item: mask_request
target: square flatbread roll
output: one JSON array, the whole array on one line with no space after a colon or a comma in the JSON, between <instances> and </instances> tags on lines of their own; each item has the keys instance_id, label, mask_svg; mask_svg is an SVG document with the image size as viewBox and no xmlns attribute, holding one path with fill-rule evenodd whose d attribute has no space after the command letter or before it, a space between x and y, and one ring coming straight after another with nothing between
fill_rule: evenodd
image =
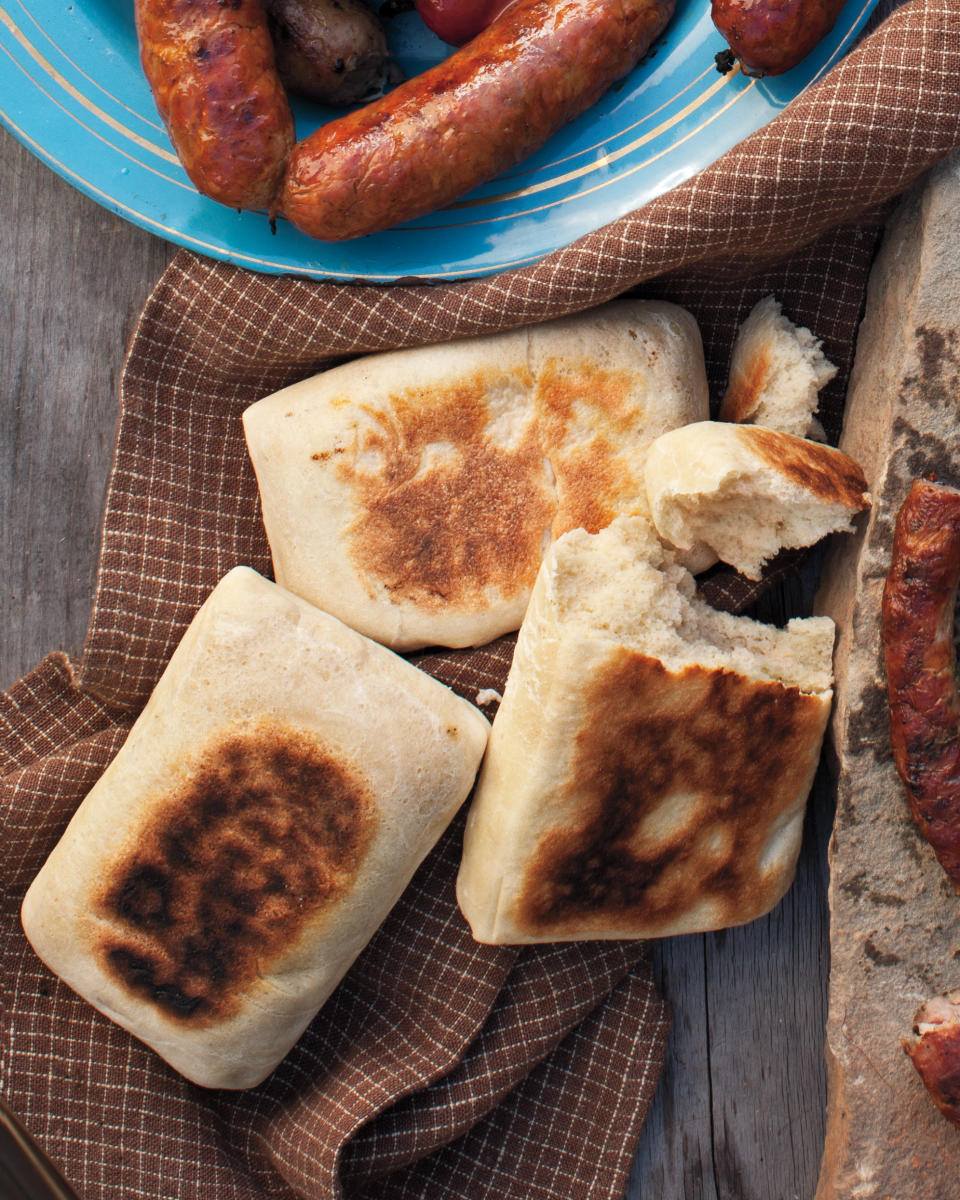
<instances>
[{"instance_id":1,"label":"square flatbread roll","mask_svg":"<svg viewBox=\"0 0 960 1200\"><path fill-rule=\"evenodd\" d=\"M706 421L665 433L650 446L647 462L646 485L651 517L660 536L682 552L703 547L750 579L760 579L764 564L781 550L812 546L830 533L852 530L853 518L871 504L863 469L850 457L833 447L758 426Z\"/></svg>"},{"instance_id":2,"label":"square flatbread roll","mask_svg":"<svg viewBox=\"0 0 960 1200\"><path fill-rule=\"evenodd\" d=\"M491 943L527 943L599 938L660 937L742 924L772 909L793 880L804 814L831 702L833 622L826 618L795 619L783 630L714 610L694 597L694 582L642 518L621 518L596 536L577 531L560 538L541 567L469 813L457 888L459 903L477 941Z\"/></svg>"},{"instance_id":3,"label":"square flatbread roll","mask_svg":"<svg viewBox=\"0 0 960 1200\"><path fill-rule=\"evenodd\" d=\"M502 334L377 355L342 365L261 400L243 414L247 442L257 478L277 582L397 651L437 644L458 647L484 643L519 627L544 549L561 533L580 526L594 532L622 512L646 512L643 472L646 448L659 433L708 416L708 396L700 335L691 314L671 304L622 300L584 314Z\"/></svg>"},{"instance_id":4,"label":"square flatbread roll","mask_svg":"<svg viewBox=\"0 0 960 1200\"><path fill-rule=\"evenodd\" d=\"M185 1077L206 1087L245 1088L260 1083L286 1054L390 910L417 867L468 795L490 729L484 716L430 676L244 567L226 575L199 611L119 753L82 804L27 893L22 910L23 929L40 958L83 998L150 1046Z\"/></svg>"}]
</instances>

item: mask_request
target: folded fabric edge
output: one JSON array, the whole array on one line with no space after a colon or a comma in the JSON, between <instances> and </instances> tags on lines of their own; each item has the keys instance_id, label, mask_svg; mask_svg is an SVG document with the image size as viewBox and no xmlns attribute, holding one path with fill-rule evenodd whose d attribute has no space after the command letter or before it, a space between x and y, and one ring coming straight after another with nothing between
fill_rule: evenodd
<instances>
[{"instance_id":1,"label":"folded fabric edge","mask_svg":"<svg viewBox=\"0 0 960 1200\"><path fill-rule=\"evenodd\" d=\"M122 709L98 699L79 685L79 663L61 650L50 653L35 667L0 695L0 781L9 774L23 770L45 757L79 744L108 728L129 724L129 714ZM58 736L54 737L46 731L52 722Z\"/></svg>"},{"instance_id":2,"label":"folded fabric edge","mask_svg":"<svg viewBox=\"0 0 960 1200\"><path fill-rule=\"evenodd\" d=\"M575 1195L580 1200L620 1200L626 1189L640 1137L662 1073L671 1022L669 1008L650 977L640 980L636 970L625 975L600 1003L552 1049L499 1104L460 1137L400 1171L345 1191L350 1200L458 1200L470 1196L516 1195L519 1183L527 1200L554 1200ZM629 1069L637 1060L641 1030L646 1051L639 1074Z\"/></svg>"},{"instance_id":3,"label":"folded fabric edge","mask_svg":"<svg viewBox=\"0 0 960 1200\"><path fill-rule=\"evenodd\" d=\"M520 1029L537 999L536 988L550 985L549 968L534 956L520 956L504 984L487 1021L451 1068L416 1091L400 1094L345 1143L340 1156L342 1176L347 1183L364 1183L407 1167L466 1134L493 1111L570 1035L608 1001L611 995L631 973L644 971L646 985L654 989L649 960L649 943L639 942L622 945L622 959L610 965L611 951L599 944L595 949L605 970L589 977L598 986L571 1010L557 1010L522 1060L515 1057L506 1043L512 1033ZM411 1126L422 1125L429 1114L426 1132L443 1127L444 1137L427 1138L406 1149L400 1148ZM494 1080L484 1092L473 1087L473 1078L481 1071ZM392 1142L398 1147L391 1153L384 1148Z\"/></svg>"}]
</instances>

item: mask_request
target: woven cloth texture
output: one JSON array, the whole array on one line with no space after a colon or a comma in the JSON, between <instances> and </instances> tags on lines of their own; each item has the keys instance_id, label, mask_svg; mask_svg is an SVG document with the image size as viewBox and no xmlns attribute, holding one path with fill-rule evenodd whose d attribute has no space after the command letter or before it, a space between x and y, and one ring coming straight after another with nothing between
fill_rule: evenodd
<instances>
[{"instance_id":1,"label":"woven cloth texture","mask_svg":"<svg viewBox=\"0 0 960 1200\"><path fill-rule=\"evenodd\" d=\"M622 943L491 949L473 944L452 899L461 824L450 829L334 996L269 1081L245 1094L210 1093L189 1084L50 976L21 937L17 914L23 893L81 799L120 745L195 610L227 569L241 562L269 575L270 559L240 425L243 407L272 390L356 354L506 328L580 310L624 292L681 302L700 321L714 401L722 391L734 330L758 298L774 292L792 319L813 329L840 371L823 395L821 412L829 437L837 437L869 269L891 198L960 143L960 15L956 5L913 0L888 16L826 77L765 128L696 177L649 206L520 272L446 286L349 287L261 276L181 252L159 282L138 323L121 382L121 423L105 518L96 604L81 663L53 654L0 700L4 828L2 960L4 995L3 1095L86 1200L320 1198L601 1198L621 1196L662 1061L668 1024L643 945ZM482 687L501 690L512 652L511 637L475 652L418 654L414 661L471 700ZM758 593L732 573L718 570L702 585L716 606L741 611Z\"/></svg>"}]
</instances>

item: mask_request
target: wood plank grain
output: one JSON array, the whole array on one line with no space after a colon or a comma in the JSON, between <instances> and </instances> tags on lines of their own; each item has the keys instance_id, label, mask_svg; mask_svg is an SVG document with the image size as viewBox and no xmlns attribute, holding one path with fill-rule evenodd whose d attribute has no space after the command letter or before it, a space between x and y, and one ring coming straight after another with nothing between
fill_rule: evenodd
<instances>
[{"instance_id":1,"label":"wood plank grain","mask_svg":"<svg viewBox=\"0 0 960 1200\"><path fill-rule=\"evenodd\" d=\"M720 933L708 942L706 981L709 998L710 1068L713 1091L717 1196L723 1200L810 1197L816 1183L824 1130L825 1074L822 1052L825 988L826 909L823 899L826 884L825 857L831 810L829 785L822 779L808 811L806 842L793 888L772 914L751 926Z\"/></svg>"},{"instance_id":2,"label":"wood plank grain","mask_svg":"<svg viewBox=\"0 0 960 1200\"><path fill-rule=\"evenodd\" d=\"M671 1005L673 1022L666 1061L655 1099L643 1129L627 1193L630 1200L656 1200L683 1196L683 1200L715 1200L716 1190L713 1167L713 1139L709 1047L708 1004L704 934L663 940L654 947L654 966L659 987Z\"/></svg>"},{"instance_id":3,"label":"wood plank grain","mask_svg":"<svg viewBox=\"0 0 960 1200\"><path fill-rule=\"evenodd\" d=\"M106 211L65 183L23 149L13 138L0 130L0 214L4 248L0 285L0 527L3 531L0 567L3 636L0 642L0 687L7 686L54 648L76 653L83 644L93 592L104 499L117 422L117 386L128 340L144 300L175 248Z\"/></svg>"},{"instance_id":4,"label":"wood plank grain","mask_svg":"<svg viewBox=\"0 0 960 1200\"><path fill-rule=\"evenodd\" d=\"M661 988L673 1007L674 1027L664 1075L639 1143L627 1200L809 1200L815 1188L823 1144L826 1083L822 1049L829 963L826 900L826 848L832 822L833 783L822 768L811 795L796 879L783 901L767 916L735 930L666 940L655 946L654 959ZM815 554L799 575L762 600L752 615L775 624L810 611L822 559Z\"/></svg>"}]
</instances>

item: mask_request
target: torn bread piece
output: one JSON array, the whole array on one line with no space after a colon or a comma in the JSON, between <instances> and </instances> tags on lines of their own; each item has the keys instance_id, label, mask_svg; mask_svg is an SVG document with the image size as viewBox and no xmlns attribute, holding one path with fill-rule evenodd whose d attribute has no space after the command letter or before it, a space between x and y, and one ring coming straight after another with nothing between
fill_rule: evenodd
<instances>
[{"instance_id":1,"label":"torn bread piece","mask_svg":"<svg viewBox=\"0 0 960 1200\"><path fill-rule=\"evenodd\" d=\"M727 389L722 400L719 416L722 421L755 424L819 441L824 441L823 429L816 417L820 391L837 373L837 368L823 355L822 344L808 328L795 326L783 313L781 305L771 294L758 302L740 327L732 351Z\"/></svg>"},{"instance_id":2,"label":"torn bread piece","mask_svg":"<svg viewBox=\"0 0 960 1200\"><path fill-rule=\"evenodd\" d=\"M393 906L416 869L470 792L490 727L479 711L428 675L246 568L235 568L219 583L193 621L121 750L82 804L26 894L22 910L23 929L41 960L89 1003L150 1046L181 1074L204 1087L249 1088L267 1076L290 1049Z\"/></svg>"},{"instance_id":3,"label":"torn bread piece","mask_svg":"<svg viewBox=\"0 0 960 1200\"><path fill-rule=\"evenodd\" d=\"M772 909L793 879L807 800L831 703L833 623L828 617L794 620L783 630L714 610L694 596L695 582L642 518L619 518L597 536L575 531L558 540L541 566L468 818L456 894L476 940L496 944L603 938L660 937L743 924Z\"/></svg>"},{"instance_id":4,"label":"torn bread piece","mask_svg":"<svg viewBox=\"0 0 960 1200\"><path fill-rule=\"evenodd\" d=\"M545 547L562 532L580 526L594 532L622 512L646 512L643 470L647 446L659 433L708 416L708 394L700 335L692 315L672 304L621 300L579 315L512 332L371 356L342 365L266 398L246 410L244 425L278 582L395 650L481 644L519 627Z\"/></svg>"},{"instance_id":5,"label":"torn bread piece","mask_svg":"<svg viewBox=\"0 0 960 1200\"><path fill-rule=\"evenodd\" d=\"M851 530L854 516L869 507L870 497L862 470L851 457L832 447L757 426L702 421L665 434L652 443L647 457L646 484L651 516L660 535L682 553L706 545L715 556L751 579L759 579L764 565L782 549L811 546L830 533Z\"/></svg>"}]
</instances>

